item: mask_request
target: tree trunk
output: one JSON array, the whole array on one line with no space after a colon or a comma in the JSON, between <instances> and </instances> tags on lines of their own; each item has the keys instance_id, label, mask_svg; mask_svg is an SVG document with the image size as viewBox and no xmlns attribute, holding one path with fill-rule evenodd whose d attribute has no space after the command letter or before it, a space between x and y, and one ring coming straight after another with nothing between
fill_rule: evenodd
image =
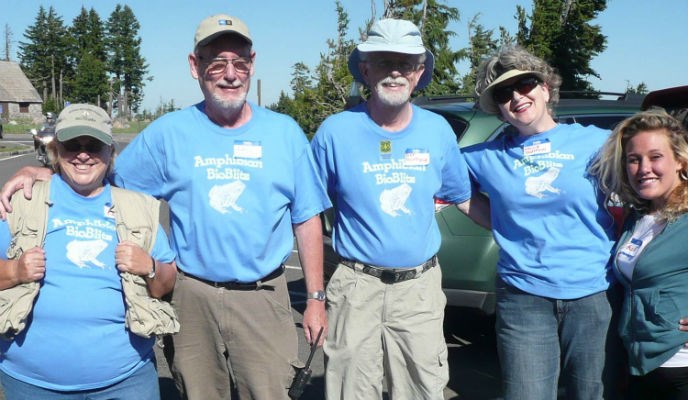
<instances>
[{"instance_id":1,"label":"tree trunk","mask_svg":"<svg viewBox=\"0 0 688 400\"><path fill-rule=\"evenodd\" d=\"M562 12L560 18L560 22L561 26L565 25L566 22L569 14L576 1L577 0L565 0L565 2L563 5Z\"/></svg>"},{"instance_id":2,"label":"tree trunk","mask_svg":"<svg viewBox=\"0 0 688 400\"><path fill-rule=\"evenodd\" d=\"M56 95L56 82L54 68L54 55L51 55L51 70L52 90L52 96L53 100L55 100L57 96Z\"/></svg>"}]
</instances>

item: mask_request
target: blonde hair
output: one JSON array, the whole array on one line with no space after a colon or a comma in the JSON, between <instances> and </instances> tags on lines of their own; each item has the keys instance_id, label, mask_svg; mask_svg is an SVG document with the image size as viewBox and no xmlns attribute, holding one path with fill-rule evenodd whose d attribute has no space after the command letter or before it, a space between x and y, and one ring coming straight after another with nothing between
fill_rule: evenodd
<instances>
[{"instance_id":1,"label":"blonde hair","mask_svg":"<svg viewBox=\"0 0 688 400\"><path fill-rule=\"evenodd\" d=\"M589 168L590 174L597 179L598 186L605 195L608 201L619 201L627 208L633 208L644 214L652 211L650 201L639 197L630 184L626 166L626 148L630 139L640 133L650 131L661 131L667 138L675 159L682 164L682 169L679 173L680 184L672 192L664 208L660 210L656 210L661 218L668 220L673 220L688 210L688 134L680 122L662 109L657 108L638 113L622 121L614 130L601 149L598 155Z\"/></svg>"}]
</instances>

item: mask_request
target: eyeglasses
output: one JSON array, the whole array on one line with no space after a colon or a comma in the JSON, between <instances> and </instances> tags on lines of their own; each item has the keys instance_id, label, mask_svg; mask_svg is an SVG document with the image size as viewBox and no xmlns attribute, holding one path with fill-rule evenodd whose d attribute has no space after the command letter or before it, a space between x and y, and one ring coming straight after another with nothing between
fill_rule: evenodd
<instances>
[{"instance_id":1,"label":"eyeglasses","mask_svg":"<svg viewBox=\"0 0 688 400\"><path fill-rule=\"evenodd\" d=\"M420 64L416 63L412 63L407 61L396 61L385 59L380 60L368 61L370 65L377 69L381 71L396 71L404 75L409 74L418 70Z\"/></svg>"},{"instance_id":2,"label":"eyeglasses","mask_svg":"<svg viewBox=\"0 0 688 400\"><path fill-rule=\"evenodd\" d=\"M66 151L79 153L84 152L95 154L100 153L107 144L97 140L90 140L84 144L81 144L77 139L73 139L60 143Z\"/></svg>"},{"instance_id":3,"label":"eyeglasses","mask_svg":"<svg viewBox=\"0 0 688 400\"><path fill-rule=\"evenodd\" d=\"M243 57L239 57L231 59L223 58L214 58L210 60L205 70L207 74L215 76L220 75L225 73L229 64L231 64L237 73L245 74L249 72L251 67L252 59Z\"/></svg>"},{"instance_id":4,"label":"eyeglasses","mask_svg":"<svg viewBox=\"0 0 688 400\"><path fill-rule=\"evenodd\" d=\"M513 91L516 91L520 94L524 95L530 93L537 85L541 83L539 79L535 77L527 77L521 79L510 85L504 86L494 89L493 94L493 99L499 104L503 104L509 102L513 97Z\"/></svg>"}]
</instances>

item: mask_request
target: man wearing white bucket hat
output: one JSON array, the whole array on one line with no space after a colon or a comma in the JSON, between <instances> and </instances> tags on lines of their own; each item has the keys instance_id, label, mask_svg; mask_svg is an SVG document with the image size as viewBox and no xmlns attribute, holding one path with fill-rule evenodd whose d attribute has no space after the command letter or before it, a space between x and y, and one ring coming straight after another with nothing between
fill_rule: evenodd
<instances>
[{"instance_id":1,"label":"man wearing white bucket hat","mask_svg":"<svg viewBox=\"0 0 688 400\"><path fill-rule=\"evenodd\" d=\"M355 80L370 87L370 99L352 109L331 116L322 124L311 143L322 180L335 207L334 246L341 260L327 287L329 332L324 347L326 358L326 399L381 399L383 390L383 377L387 377L390 399L443 399L443 390L448 380L447 350L442 328L445 297L441 288L441 273L436 256L441 240L434 214L434 197L459 205L467 213L471 195L466 166L451 128L442 117L412 105L409 100L413 91L427 86L432 76L434 57L425 47L418 28L408 20L384 19L373 23L365 42L358 45L349 58L349 69Z\"/></svg>"}]
</instances>

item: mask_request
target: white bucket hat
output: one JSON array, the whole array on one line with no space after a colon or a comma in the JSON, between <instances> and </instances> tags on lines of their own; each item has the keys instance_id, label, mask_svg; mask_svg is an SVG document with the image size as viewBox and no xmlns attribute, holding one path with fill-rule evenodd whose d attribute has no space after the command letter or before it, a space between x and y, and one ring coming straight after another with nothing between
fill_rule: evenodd
<instances>
[{"instance_id":1,"label":"white bucket hat","mask_svg":"<svg viewBox=\"0 0 688 400\"><path fill-rule=\"evenodd\" d=\"M431 82L434 65L434 56L423 44L421 34L418 28L411 21L396 19L383 19L374 23L368 32L366 41L358 45L351 54L348 61L348 68L355 80L365 84L365 82L359 70L360 56L360 52L391 52L405 54L416 55L425 54L424 71L415 89L421 89L427 86Z\"/></svg>"}]
</instances>

